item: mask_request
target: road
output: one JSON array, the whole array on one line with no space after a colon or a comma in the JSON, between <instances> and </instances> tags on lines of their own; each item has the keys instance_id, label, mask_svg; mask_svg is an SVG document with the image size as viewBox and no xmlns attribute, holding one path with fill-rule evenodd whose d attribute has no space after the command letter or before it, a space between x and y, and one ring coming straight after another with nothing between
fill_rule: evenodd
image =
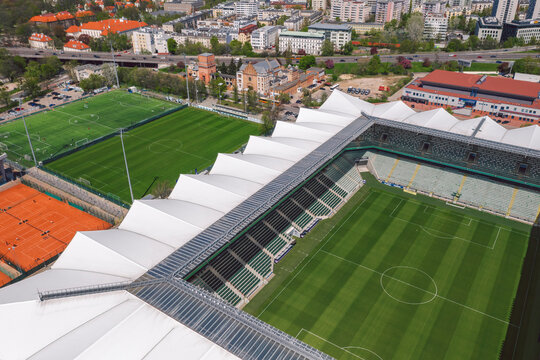
<instances>
[{"instance_id":1,"label":"road","mask_svg":"<svg viewBox=\"0 0 540 360\"><path fill-rule=\"evenodd\" d=\"M492 50L487 50L471 51L451 53L442 52L432 53L402 54L380 55L382 61L393 62L397 57L402 56L421 60L428 58L433 61L437 58L441 61L455 60L460 59L466 60L491 61L506 59L513 60L529 56L536 56L535 54L519 52L534 49L534 46L520 48ZM55 55L62 60L76 60L82 62L97 63L112 62L112 54L108 52L88 52L84 53L72 52L65 52L57 50L42 50L18 47L20 48L6 48L11 54L33 59L43 58L48 56ZM114 58L116 62L123 66L139 66L156 67L160 64L176 63L184 60L184 56L180 55L140 55L120 52L115 54ZM350 55L352 56L317 57L317 62L331 59L335 62L356 62L362 58L368 58L369 56ZM216 56L218 62L229 62L236 57L230 56ZM250 58L242 57L242 61L260 61L262 58ZM196 56L186 56L186 60L191 60L196 59Z\"/></svg>"}]
</instances>

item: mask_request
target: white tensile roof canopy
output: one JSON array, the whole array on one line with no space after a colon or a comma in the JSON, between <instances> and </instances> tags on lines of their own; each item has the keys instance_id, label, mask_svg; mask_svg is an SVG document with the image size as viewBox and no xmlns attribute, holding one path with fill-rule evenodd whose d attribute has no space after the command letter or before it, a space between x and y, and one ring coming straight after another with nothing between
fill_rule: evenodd
<instances>
[{"instance_id":1,"label":"white tensile roof canopy","mask_svg":"<svg viewBox=\"0 0 540 360\"><path fill-rule=\"evenodd\" d=\"M364 113L391 120L471 136L481 123L475 137L540 150L540 130L538 125L507 131L488 117L463 121L459 121L442 109L416 113L400 101L377 105L371 104L335 90L320 109L301 109L296 123L278 122L271 137L251 136L243 154L219 154L209 175L181 175L168 199L136 200L118 229L77 233L64 252L50 269L0 290L0 317L8 326L0 326L0 337L4 340L0 350L0 359L59 358L162 358L180 354L183 359L233 359L234 355L125 291L119 291L39 302L38 292L129 281L137 279L162 260L344 128Z\"/></svg>"}]
</instances>

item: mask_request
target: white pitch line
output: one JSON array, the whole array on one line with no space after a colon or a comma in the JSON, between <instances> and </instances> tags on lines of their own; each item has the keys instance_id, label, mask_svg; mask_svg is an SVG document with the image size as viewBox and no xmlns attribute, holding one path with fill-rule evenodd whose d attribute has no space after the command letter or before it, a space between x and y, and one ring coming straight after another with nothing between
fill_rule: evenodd
<instances>
[{"instance_id":1,"label":"white pitch line","mask_svg":"<svg viewBox=\"0 0 540 360\"><path fill-rule=\"evenodd\" d=\"M502 227L498 227L498 231L494 242L491 248L492 250L494 249L500 234L501 228Z\"/></svg>"},{"instance_id":2,"label":"white pitch line","mask_svg":"<svg viewBox=\"0 0 540 360\"><path fill-rule=\"evenodd\" d=\"M396 206L392 212L391 211L390 217L394 217L393 215L398 208L401 204L403 201L403 199L400 199L400 201Z\"/></svg>"},{"instance_id":3,"label":"white pitch line","mask_svg":"<svg viewBox=\"0 0 540 360\"><path fill-rule=\"evenodd\" d=\"M312 255L309 259L291 279L281 290L270 302L258 315L257 317L260 317L273 303L288 287L303 270L324 247L329 240L337 233L342 226L346 224L351 217L358 211L366 200L371 196L372 192L369 192L367 196L363 199L361 203L357 205L357 208L353 211L330 237L328 237L317 251L316 253ZM339 222L338 222L332 226L322 239L324 240L333 230ZM295 271L297 267L292 270Z\"/></svg>"},{"instance_id":4,"label":"white pitch line","mask_svg":"<svg viewBox=\"0 0 540 360\"><path fill-rule=\"evenodd\" d=\"M387 275L384 275L387 277L404 284L440 298L478 313L486 316L503 323L514 327L519 328L519 326L513 324L481 311L460 303L437 294L432 292L416 286L401 280ZM373 272L377 274L382 275L383 273L360 264L337 255L324 250L321 251L330 255L365 269Z\"/></svg>"}]
</instances>

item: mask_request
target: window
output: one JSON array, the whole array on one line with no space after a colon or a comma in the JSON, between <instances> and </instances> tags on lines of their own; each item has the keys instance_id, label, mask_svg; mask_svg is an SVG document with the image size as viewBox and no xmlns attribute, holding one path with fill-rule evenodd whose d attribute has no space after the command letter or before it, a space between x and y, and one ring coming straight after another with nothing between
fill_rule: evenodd
<instances>
[{"instance_id":1,"label":"window","mask_svg":"<svg viewBox=\"0 0 540 360\"><path fill-rule=\"evenodd\" d=\"M388 135L387 133L383 133L381 136L380 141L384 143L386 143L388 139Z\"/></svg>"},{"instance_id":2,"label":"window","mask_svg":"<svg viewBox=\"0 0 540 360\"><path fill-rule=\"evenodd\" d=\"M431 144L428 142L424 142L422 148L422 150L420 150L424 153L425 152L430 152L431 148Z\"/></svg>"}]
</instances>

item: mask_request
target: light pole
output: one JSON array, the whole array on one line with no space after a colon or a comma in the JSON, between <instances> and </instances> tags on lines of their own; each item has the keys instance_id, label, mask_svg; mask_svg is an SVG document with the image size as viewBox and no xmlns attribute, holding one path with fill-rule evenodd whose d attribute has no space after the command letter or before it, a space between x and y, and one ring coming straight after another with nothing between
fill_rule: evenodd
<instances>
[{"instance_id":1,"label":"light pole","mask_svg":"<svg viewBox=\"0 0 540 360\"><path fill-rule=\"evenodd\" d=\"M188 68L186 59L186 55L187 54L183 53L184 61L185 64L186 80L187 98L188 106L190 102L189 85L189 81Z\"/></svg>"},{"instance_id":2,"label":"light pole","mask_svg":"<svg viewBox=\"0 0 540 360\"><path fill-rule=\"evenodd\" d=\"M244 112L247 113L246 100L246 93L248 90L248 88L245 88L243 92L244 108Z\"/></svg>"},{"instance_id":3,"label":"light pole","mask_svg":"<svg viewBox=\"0 0 540 360\"><path fill-rule=\"evenodd\" d=\"M196 100L197 104L199 102L198 97L198 85L197 87L198 83L196 82L200 79L197 77L195 79L195 86Z\"/></svg>"},{"instance_id":4,"label":"light pole","mask_svg":"<svg viewBox=\"0 0 540 360\"><path fill-rule=\"evenodd\" d=\"M133 205L134 199L131 182L130 177L127 160L124 146L122 133L123 135L123 129L120 129L120 137L125 164L128 181L129 188L132 202Z\"/></svg>"},{"instance_id":5,"label":"light pole","mask_svg":"<svg viewBox=\"0 0 540 360\"><path fill-rule=\"evenodd\" d=\"M115 73L117 88L117 89L121 88L119 86L119 81L117 72L117 68L116 66L114 53L111 39L109 37L110 49L111 47L111 52ZM110 28L110 24L109 27L108 35L111 33Z\"/></svg>"},{"instance_id":6,"label":"light pole","mask_svg":"<svg viewBox=\"0 0 540 360\"><path fill-rule=\"evenodd\" d=\"M24 112L22 112L22 118L25 129L29 144L30 148L33 158L36 167L38 165L37 162L33 148L31 141L31 140L27 126L24 115ZM23 99L19 98L19 108L21 108L22 100Z\"/></svg>"},{"instance_id":7,"label":"light pole","mask_svg":"<svg viewBox=\"0 0 540 360\"><path fill-rule=\"evenodd\" d=\"M219 97L218 101L219 99L219 103L221 106L221 86L224 84L221 82L218 84L219 88Z\"/></svg>"}]
</instances>

